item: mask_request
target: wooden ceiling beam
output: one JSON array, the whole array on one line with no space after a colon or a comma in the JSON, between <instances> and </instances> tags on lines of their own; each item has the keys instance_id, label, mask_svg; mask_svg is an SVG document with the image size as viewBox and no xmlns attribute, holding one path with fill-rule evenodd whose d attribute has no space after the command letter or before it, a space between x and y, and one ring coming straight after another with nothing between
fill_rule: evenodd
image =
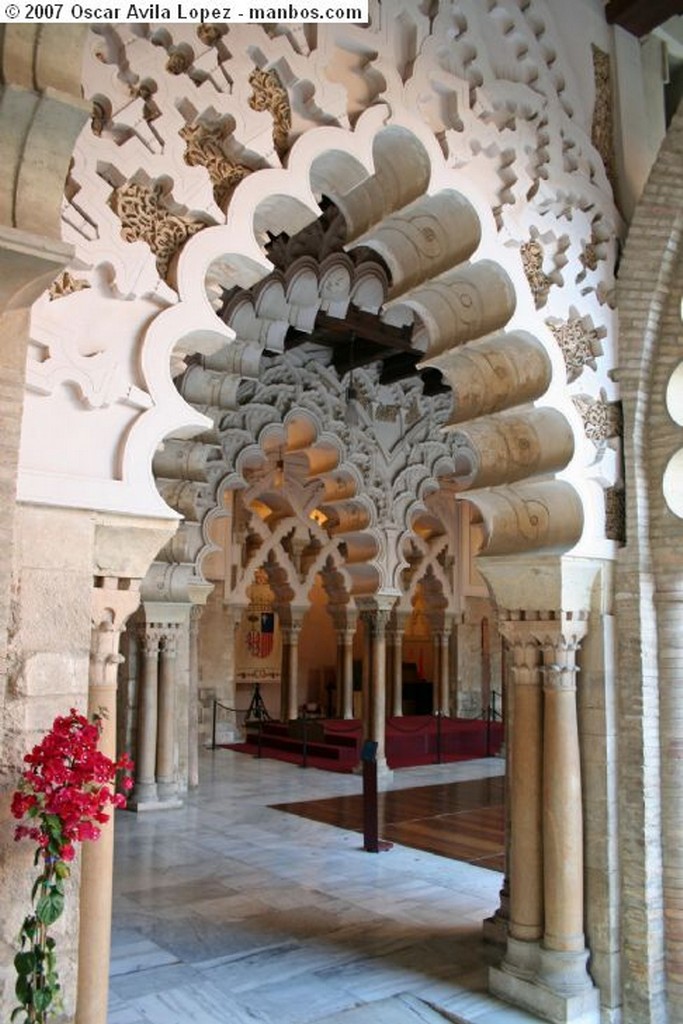
<instances>
[{"instance_id":1,"label":"wooden ceiling beam","mask_svg":"<svg viewBox=\"0 0 683 1024\"><path fill-rule=\"evenodd\" d=\"M333 334L343 335L345 342L350 342L352 333L359 339L375 342L385 348L407 352L412 351L411 336L412 326L398 327L384 323L375 315L350 306L344 319L334 317L322 312L318 313L315 323L316 327Z\"/></svg>"},{"instance_id":2,"label":"wooden ceiling beam","mask_svg":"<svg viewBox=\"0 0 683 1024\"><path fill-rule=\"evenodd\" d=\"M605 11L606 19L609 24L617 24L639 38L643 37L673 16L683 14L683 0L648 0L647 4L639 0L608 0Z\"/></svg>"}]
</instances>

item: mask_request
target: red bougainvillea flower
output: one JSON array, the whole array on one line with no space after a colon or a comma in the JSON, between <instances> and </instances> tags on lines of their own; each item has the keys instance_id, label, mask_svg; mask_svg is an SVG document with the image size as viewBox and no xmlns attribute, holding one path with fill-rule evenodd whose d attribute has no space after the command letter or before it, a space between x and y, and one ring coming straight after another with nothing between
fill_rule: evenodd
<instances>
[{"instance_id":1,"label":"red bougainvillea flower","mask_svg":"<svg viewBox=\"0 0 683 1024\"><path fill-rule=\"evenodd\" d=\"M72 708L68 716L57 717L46 737L23 758L27 766L22 773L18 788L12 797L11 810L14 818L35 820L35 823L17 825L14 839L31 838L50 855L65 860L72 860L75 853L73 843L97 839L103 826L109 819L108 807L125 807L125 796L115 791L114 785L118 772L129 773L134 765L126 753L115 762L97 749L102 728L100 718L91 721ZM127 790L133 785L129 774L123 774L122 787Z\"/></svg>"}]
</instances>

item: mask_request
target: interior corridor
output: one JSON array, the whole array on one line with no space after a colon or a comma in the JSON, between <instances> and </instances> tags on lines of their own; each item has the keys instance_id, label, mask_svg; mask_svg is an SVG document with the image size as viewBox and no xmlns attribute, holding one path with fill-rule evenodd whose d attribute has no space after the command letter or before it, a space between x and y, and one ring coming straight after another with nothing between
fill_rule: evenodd
<instances>
[{"instance_id":1,"label":"interior corridor","mask_svg":"<svg viewBox=\"0 0 683 1024\"><path fill-rule=\"evenodd\" d=\"M398 845L381 854L364 853L360 834L276 810L270 805L360 793L361 779L218 750L201 754L201 786L177 812L119 813L116 824L115 893L109 1024L436 1024L445 1020L481 1024L531 1024L535 1017L496 1001L486 990L486 970L497 954L481 942L482 920L496 911L501 880L498 872ZM504 761L491 759L406 769L394 774L393 790L502 775Z\"/></svg>"}]
</instances>

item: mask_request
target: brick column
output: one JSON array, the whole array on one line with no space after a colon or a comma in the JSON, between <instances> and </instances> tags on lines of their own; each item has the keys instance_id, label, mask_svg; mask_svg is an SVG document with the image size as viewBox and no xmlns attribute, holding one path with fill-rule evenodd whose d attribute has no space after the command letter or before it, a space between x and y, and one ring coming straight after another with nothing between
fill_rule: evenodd
<instances>
[{"instance_id":1,"label":"brick column","mask_svg":"<svg viewBox=\"0 0 683 1024\"><path fill-rule=\"evenodd\" d=\"M683 664L683 584L679 575L660 571L657 581L658 589L655 596L659 645L659 682L663 859L663 884L667 997L670 1020L683 1020L683 824L681 813L683 802L683 694L681 690L681 676Z\"/></svg>"}]
</instances>

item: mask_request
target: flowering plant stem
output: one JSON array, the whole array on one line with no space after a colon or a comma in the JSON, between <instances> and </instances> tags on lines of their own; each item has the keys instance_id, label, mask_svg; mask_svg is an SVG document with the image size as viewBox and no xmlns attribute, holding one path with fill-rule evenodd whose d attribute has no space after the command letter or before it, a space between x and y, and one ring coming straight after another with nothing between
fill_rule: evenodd
<instances>
[{"instance_id":1,"label":"flowering plant stem","mask_svg":"<svg viewBox=\"0 0 683 1024\"><path fill-rule=\"evenodd\" d=\"M20 950L13 959L17 976L15 991L19 1002L10 1019L21 1024L45 1024L59 1008L60 988L56 967L55 940L47 932L62 914L65 906L65 881L70 875L69 863L75 856L74 842L97 839L110 816L105 810L108 805L125 806L125 798L113 788L118 771L131 771L132 763L126 754L114 762L97 749L101 728L101 716L91 722L72 708L69 716L56 718L50 731L24 760L27 764L12 800L12 815L38 823L17 825L14 839L31 838L38 844L34 860L35 865L42 864L42 871L34 883L31 895L33 911L25 917L19 935ZM132 783L128 774L123 779L123 789L129 789Z\"/></svg>"}]
</instances>

